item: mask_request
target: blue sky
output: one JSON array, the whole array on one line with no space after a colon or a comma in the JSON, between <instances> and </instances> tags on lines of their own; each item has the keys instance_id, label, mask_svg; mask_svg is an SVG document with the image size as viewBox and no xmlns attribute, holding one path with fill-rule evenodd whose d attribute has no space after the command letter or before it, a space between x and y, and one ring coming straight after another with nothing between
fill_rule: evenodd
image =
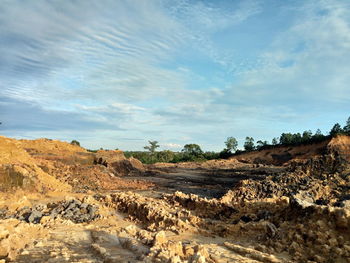
<instances>
[{"instance_id":1,"label":"blue sky","mask_svg":"<svg viewBox=\"0 0 350 263\"><path fill-rule=\"evenodd\" d=\"M132 150L142 150L149 140L159 140L162 149L180 150L185 143L198 143L205 150L221 150L228 135L236 137L241 147L246 136L269 141L283 132L301 132L307 129L315 131L318 127L326 134L336 121L343 124L350 114L350 1L336 0L283 0L218 0L214 1L164 0L122 0L30 1L2 0L0 6L0 122L0 134L11 137L32 139L42 137L70 141L76 138L84 147Z\"/></svg>"}]
</instances>

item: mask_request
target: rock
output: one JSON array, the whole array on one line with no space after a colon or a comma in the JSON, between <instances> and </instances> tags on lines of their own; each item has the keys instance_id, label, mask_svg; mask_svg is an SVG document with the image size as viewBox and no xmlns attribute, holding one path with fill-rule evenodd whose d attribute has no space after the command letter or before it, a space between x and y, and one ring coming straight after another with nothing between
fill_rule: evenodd
<instances>
[{"instance_id":1,"label":"rock","mask_svg":"<svg viewBox=\"0 0 350 263\"><path fill-rule=\"evenodd\" d=\"M298 209L305 209L314 206L314 204L312 198L308 197L304 197L304 198L293 196L293 198L291 200L291 207Z\"/></svg>"},{"instance_id":2,"label":"rock","mask_svg":"<svg viewBox=\"0 0 350 263\"><path fill-rule=\"evenodd\" d=\"M349 227L349 223L348 219L350 219L350 211L348 211L345 209L336 209L335 211L336 223L337 227L342 228L347 228Z\"/></svg>"},{"instance_id":3,"label":"rock","mask_svg":"<svg viewBox=\"0 0 350 263\"><path fill-rule=\"evenodd\" d=\"M196 253L193 257L192 263L206 263L206 258L199 253Z\"/></svg>"},{"instance_id":4,"label":"rock","mask_svg":"<svg viewBox=\"0 0 350 263\"><path fill-rule=\"evenodd\" d=\"M2 241L0 244L0 258L6 258L8 256L9 252L8 247L2 244L1 245Z\"/></svg>"},{"instance_id":5,"label":"rock","mask_svg":"<svg viewBox=\"0 0 350 263\"><path fill-rule=\"evenodd\" d=\"M242 221L246 223L247 223L252 221L252 218L246 215L244 215L239 219Z\"/></svg>"},{"instance_id":6,"label":"rock","mask_svg":"<svg viewBox=\"0 0 350 263\"><path fill-rule=\"evenodd\" d=\"M273 238L277 235L277 231L278 231L276 227L273 223L268 222L266 225L266 229L268 237Z\"/></svg>"},{"instance_id":7,"label":"rock","mask_svg":"<svg viewBox=\"0 0 350 263\"><path fill-rule=\"evenodd\" d=\"M52 220L51 216L43 216L40 220L40 224L45 224Z\"/></svg>"},{"instance_id":8,"label":"rock","mask_svg":"<svg viewBox=\"0 0 350 263\"><path fill-rule=\"evenodd\" d=\"M183 262L179 256L173 256L175 257L171 257L170 263L179 263Z\"/></svg>"},{"instance_id":9,"label":"rock","mask_svg":"<svg viewBox=\"0 0 350 263\"><path fill-rule=\"evenodd\" d=\"M43 215L42 216L42 212L35 210L33 210L29 216L27 220L27 222L36 224L40 222L40 218L41 219Z\"/></svg>"},{"instance_id":10,"label":"rock","mask_svg":"<svg viewBox=\"0 0 350 263\"><path fill-rule=\"evenodd\" d=\"M9 232L5 227L1 226L0 227L0 240L1 240L8 237L9 233Z\"/></svg>"},{"instance_id":11,"label":"rock","mask_svg":"<svg viewBox=\"0 0 350 263\"><path fill-rule=\"evenodd\" d=\"M135 225L130 225L126 227L125 226L125 231L130 234L130 235L135 236L137 232L137 229Z\"/></svg>"},{"instance_id":12,"label":"rock","mask_svg":"<svg viewBox=\"0 0 350 263\"><path fill-rule=\"evenodd\" d=\"M56 219L58 215L58 212L54 209L49 213L51 214L49 214L52 219Z\"/></svg>"},{"instance_id":13,"label":"rock","mask_svg":"<svg viewBox=\"0 0 350 263\"><path fill-rule=\"evenodd\" d=\"M98 209L97 207L89 205L87 208L88 212L91 218L92 217L93 217Z\"/></svg>"},{"instance_id":14,"label":"rock","mask_svg":"<svg viewBox=\"0 0 350 263\"><path fill-rule=\"evenodd\" d=\"M166 236L164 231L161 231L157 233L154 238L154 245L157 246L161 245L165 243L167 241Z\"/></svg>"},{"instance_id":15,"label":"rock","mask_svg":"<svg viewBox=\"0 0 350 263\"><path fill-rule=\"evenodd\" d=\"M259 211L257 214L258 221L259 220L266 220L270 218L271 216L271 212L270 212L266 210L261 210L263 211Z\"/></svg>"}]
</instances>

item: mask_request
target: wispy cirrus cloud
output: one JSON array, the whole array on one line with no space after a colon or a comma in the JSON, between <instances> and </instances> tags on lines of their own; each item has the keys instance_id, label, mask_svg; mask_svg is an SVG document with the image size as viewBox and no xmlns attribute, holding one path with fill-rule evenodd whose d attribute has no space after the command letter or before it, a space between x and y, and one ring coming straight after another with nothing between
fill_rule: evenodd
<instances>
[{"instance_id":1,"label":"wispy cirrus cloud","mask_svg":"<svg viewBox=\"0 0 350 263\"><path fill-rule=\"evenodd\" d=\"M280 131L304 128L321 124L321 128L327 128L336 116L344 116L348 103L350 28L349 4L343 1L288 1L278 4L274 1L170 1L166 0L148 1L127 0L79 1L68 2L39 0L34 2L12 1L3 1L0 8L0 95L7 104L1 104L2 117L5 121L2 129L7 135L26 136L30 133L55 135L54 129L61 130L60 135L79 137L89 145L108 147L108 143L118 141L119 148L140 149L149 138L180 146L193 140L212 149L220 147L226 136L234 136L243 138L247 135L260 136L267 139L277 135ZM328 115L327 120L321 120L325 110ZM16 113L17 125L11 124ZM56 125L52 122L56 119L63 119ZM85 132L77 132L78 127L83 127ZM15 105L20 105L16 111Z\"/></svg>"}]
</instances>

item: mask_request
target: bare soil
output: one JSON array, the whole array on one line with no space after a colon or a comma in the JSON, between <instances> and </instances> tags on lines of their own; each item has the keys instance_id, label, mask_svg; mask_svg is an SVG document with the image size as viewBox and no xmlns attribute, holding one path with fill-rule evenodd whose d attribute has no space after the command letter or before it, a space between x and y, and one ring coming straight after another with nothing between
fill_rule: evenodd
<instances>
[{"instance_id":1,"label":"bare soil","mask_svg":"<svg viewBox=\"0 0 350 263\"><path fill-rule=\"evenodd\" d=\"M89 153L85 149L62 142L43 139L31 141L0 138L0 262L313 262L350 262L350 170L349 166L350 138L343 136L317 145L304 147L305 154L300 154L301 148L288 150L292 158L277 164L273 158L281 149L251 153L231 160L218 160L200 163L166 164L162 163L146 166L134 159L126 159L121 151L101 151L96 154Z\"/></svg>"}]
</instances>

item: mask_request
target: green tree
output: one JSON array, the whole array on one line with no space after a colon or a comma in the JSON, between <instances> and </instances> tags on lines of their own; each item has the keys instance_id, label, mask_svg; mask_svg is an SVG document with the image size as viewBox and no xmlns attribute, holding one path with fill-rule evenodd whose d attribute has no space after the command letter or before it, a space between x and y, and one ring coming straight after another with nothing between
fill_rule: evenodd
<instances>
[{"instance_id":1,"label":"green tree","mask_svg":"<svg viewBox=\"0 0 350 263\"><path fill-rule=\"evenodd\" d=\"M346 124L343 129L344 133L348 135L350 135L350 117L349 117L346 122Z\"/></svg>"},{"instance_id":2,"label":"green tree","mask_svg":"<svg viewBox=\"0 0 350 263\"><path fill-rule=\"evenodd\" d=\"M195 144L186 144L182 150L183 153L186 154L198 157L202 154L203 154L203 152L199 145Z\"/></svg>"},{"instance_id":3,"label":"green tree","mask_svg":"<svg viewBox=\"0 0 350 263\"><path fill-rule=\"evenodd\" d=\"M225 140L226 150L231 153L232 153L236 151L237 149L238 144L237 140L233 137L228 137L226 141Z\"/></svg>"},{"instance_id":4,"label":"green tree","mask_svg":"<svg viewBox=\"0 0 350 263\"><path fill-rule=\"evenodd\" d=\"M145 146L144 149L148 150L150 153L151 154L153 155L155 152L157 147L158 148L160 147L158 143L158 141L148 141L150 145L149 146Z\"/></svg>"},{"instance_id":5,"label":"green tree","mask_svg":"<svg viewBox=\"0 0 350 263\"><path fill-rule=\"evenodd\" d=\"M323 135L320 129L317 129L314 135L318 136L322 136L320 135L324 136Z\"/></svg>"},{"instance_id":6,"label":"green tree","mask_svg":"<svg viewBox=\"0 0 350 263\"><path fill-rule=\"evenodd\" d=\"M322 133L320 129L317 129L315 133L312 137L312 141L317 142L322 141L325 137Z\"/></svg>"},{"instance_id":7,"label":"green tree","mask_svg":"<svg viewBox=\"0 0 350 263\"><path fill-rule=\"evenodd\" d=\"M332 128L330 132L330 134L332 137L343 133L344 132L339 123L336 123Z\"/></svg>"},{"instance_id":8,"label":"green tree","mask_svg":"<svg viewBox=\"0 0 350 263\"><path fill-rule=\"evenodd\" d=\"M280 144L285 145L289 145L293 143L293 134L291 133L282 133L280 137Z\"/></svg>"},{"instance_id":9,"label":"green tree","mask_svg":"<svg viewBox=\"0 0 350 263\"><path fill-rule=\"evenodd\" d=\"M203 157L207 160L211 160L220 158L220 153L215 152L211 151L208 151L203 153Z\"/></svg>"},{"instance_id":10,"label":"green tree","mask_svg":"<svg viewBox=\"0 0 350 263\"><path fill-rule=\"evenodd\" d=\"M254 140L253 137L248 137L247 135L244 145L244 149L247 151L253 151L255 148L254 144Z\"/></svg>"},{"instance_id":11,"label":"green tree","mask_svg":"<svg viewBox=\"0 0 350 263\"><path fill-rule=\"evenodd\" d=\"M272 140L272 145L277 145L278 143L278 138L274 137Z\"/></svg>"},{"instance_id":12,"label":"green tree","mask_svg":"<svg viewBox=\"0 0 350 263\"><path fill-rule=\"evenodd\" d=\"M257 146L256 147L257 149L261 149L263 147L268 145L268 143L265 139L265 141L259 140L257 142Z\"/></svg>"},{"instance_id":13,"label":"green tree","mask_svg":"<svg viewBox=\"0 0 350 263\"><path fill-rule=\"evenodd\" d=\"M169 150L163 150L165 151L161 151L157 153L157 160L158 162L162 162L167 163L173 161L175 154L175 153Z\"/></svg>"},{"instance_id":14,"label":"green tree","mask_svg":"<svg viewBox=\"0 0 350 263\"><path fill-rule=\"evenodd\" d=\"M300 133L295 133L297 134L293 134L292 139L292 144L300 144L302 141L302 137Z\"/></svg>"},{"instance_id":15,"label":"green tree","mask_svg":"<svg viewBox=\"0 0 350 263\"><path fill-rule=\"evenodd\" d=\"M80 142L76 140L72 140L70 144L80 146Z\"/></svg>"},{"instance_id":16,"label":"green tree","mask_svg":"<svg viewBox=\"0 0 350 263\"><path fill-rule=\"evenodd\" d=\"M310 130L306 130L308 131L304 131L302 135L302 141L305 142L309 142L312 138L312 131Z\"/></svg>"}]
</instances>

